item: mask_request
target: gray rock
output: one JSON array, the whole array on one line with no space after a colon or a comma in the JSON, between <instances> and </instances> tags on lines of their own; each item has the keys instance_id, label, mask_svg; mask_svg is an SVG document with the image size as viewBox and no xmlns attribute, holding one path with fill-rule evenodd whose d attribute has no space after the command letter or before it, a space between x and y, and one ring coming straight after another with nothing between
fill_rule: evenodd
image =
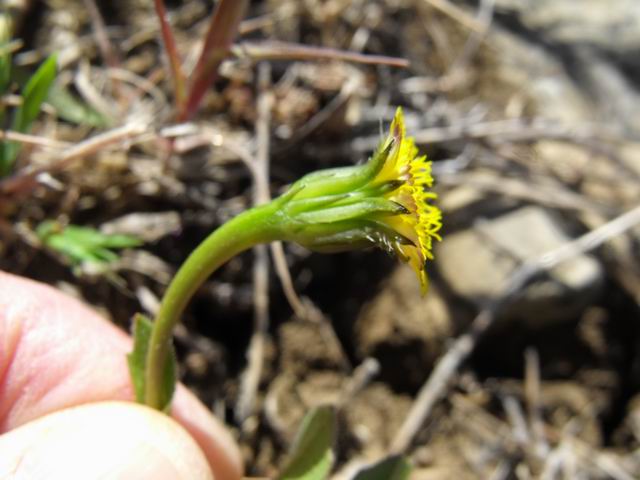
<instances>
[{"instance_id":1,"label":"gray rock","mask_svg":"<svg viewBox=\"0 0 640 480\"><path fill-rule=\"evenodd\" d=\"M502 54L499 68L502 76L527 87L527 92L538 112L547 117L583 124L594 121L605 124L607 130L634 136L640 135L640 122L635 114L640 106L640 94L637 90L637 77L640 72L637 52L640 48L640 2L632 0L496 0L496 11L514 16L530 35L526 37L503 28L496 22L492 28L491 41Z\"/></svg>"},{"instance_id":2,"label":"gray rock","mask_svg":"<svg viewBox=\"0 0 640 480\"><path fill-rule=\"evenodd\" d=\"M510 276L522 261L534 258L564 244L570 239L552 215L542 208L530 206L522 208L487 222L481 227L467 230L447 236L436 248L438 267L444 278L454 292L481 307L488 300L495 299L504 292ZM508 318L516 317L532 324L538 325L572 317L578 313L595 298L602 284L603 269L596 259L588 255L580 255L554 268L547 277L533 283L518 297L505 313Z\"/></svg>"},{"instance_id":3,"label":"gray rock","mask_svg":"<svg viewBox=\"0 0 640 480\"><path fill-rule=\"evenodd\" d=\"M524 26L543 35L547 41L565 44L577 44L590 45L603 50L620 53L627 53L635 55L640 46L640 2L635 0L496 0L496 8L498 12L516 14Z\"/></svg>"},{"instance_id":4,"label":"gray rock","mask_svg":"<svg viewBox=\"0 0 640 480\"><path fill-rule=\"evenodd\" d=\"M512 88L520 89L526 84L526 105L533 107L534 113L567 124L579 124L597 120L598 115L594 108L593 100L581 90L567 73L561 60L552 54L543 46L523 38L497 25L492 28L490 37L491 45L500 54L496 58L496 63L492 67L492 75L504 82Z\"/></svg>"}]
</instances>

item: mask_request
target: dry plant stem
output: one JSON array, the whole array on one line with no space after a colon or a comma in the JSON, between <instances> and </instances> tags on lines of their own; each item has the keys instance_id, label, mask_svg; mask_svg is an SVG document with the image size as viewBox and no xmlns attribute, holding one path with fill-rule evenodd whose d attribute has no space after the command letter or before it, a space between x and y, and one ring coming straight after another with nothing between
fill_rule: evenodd
<instances>
[{"instance_id":1,"label":"dry plant stem","mask_svg":"<svg viewBox=\"0 0 640 480\"><path fill-rule=\"evenodd\" d=\"M471 123L460 122L444 127L432 127L415 132L414 137L417 144L426 145L461 140L472 140L489 139L496 142L523 142L537 140L541 138L563 140L579 144L595 141L617 143L625 141L623 137L601 126L590 124L567 125L554 120L541 117L529 118L523 118L509 119ZM357 151L368 151L373 149L379 141L378 135L355 139L352 147Z\"/></svg>"},{"instance_id":2,"label":"dry plant stem","mask_svg":"<svg viewBox=\"0 0 640 480\"><path fill-rule=\"evenodd\" d=\"M506 396L502 398L502 405L512 429L512 435L519 446L525 446L529 444L530 440L530 436L529 431L523 410L517 400L512 396Z\"/></svg>"},{"instance_id":3,"label":"dry plant stem","mask_svg":"<svg viewBox=\"0 0 640 480\"><path fill-rule=\"evenodd\" d=\"M236 409L236 419L244 427L244 421L255 411L255 400L262 371L262 366L267 333L269 325L269 298L268 294L269 282L269 261L267 245L257 245L254 249L255 256L253 273L254 293L254 329L248 350L247 357L248 364L241 381L239 398ZM257 104L258 119L256 125L257 150L255 159L246 159L252 163L250 170L252 174L254 191L253 198L254 206L268 203L270 199L269 184L269 159L270 113L274 97L270 91L270 70L269 65L265 63L258 69L260 93Z\"/></svg>"},{"instance_id":4,"label":"dry plant stem","mask_svg":"<svg viewBox=\"0 0 640 480\"><path fill-rule=\"evenodd\" d=\"M535 349L530 348L525 351L525 389L530 429L533 437L533 445L537 454L543 458L550 450L544 435L544 425L542 416L541 397L541 388L539 356Z\"/></svg>"},{"instance_id":5,"label":"dry plant stem","mask_svg":"<svg viewBox=\"0 0 640 480\"><path fill-rule=\"evenodd\" d=\"M445 76L454 77L456 73L451 73L457 70L464 70L482 43L489 31L493 17L495 0L481 0L476 19L483 27L481 31L472 30L461 52L450 67Z\"/></svg>"},{"instance_id":6,"label":"dry plant stem","mask_svg":"<svg viewBox=\"0 0 640 480\"><path fill-rule=\"evenodd\" d=\"M130 140L134 137L141 135L145 132L146 126L139 124L129 124L91 137L66 149L58 155L58 158L49 165L45 167L32 168L28 167L14 175L10 177L0 180L0 193L12 194L17 193L30 188L35 184L35 180L38 175L45 173L52 173L60 170L66 167L71 162L83 157L88 156L112 145ZM4 133L9 134L6 138L10 140L14 133L8 132ZM16 140L21 141L27 138L22 139L15 137ZM47 146L54 146L51 143ZM0 134L0 139L4 138Z\"/></svg>"},{"instance_id":7,"label":"dry plant stem","mask_svg":"<svg viewBox=\"0 0 640 480\"><path fill-rule=\"evenodd\" d=\"M88 156L118 143L130 140L135 137L144 134L147 129L146 125L139 123L131 123L96 135L76 144L62 152L57 162L53 163L50 170L58 170L65 167L68 163L81 157Z\"/></svg>"},{"instance_id":8,"label":"dry plant stem","mask_svg":"<svg viewBox=\"0 0 640 480\"><path fill-rule=\"evenodd\" d=\"M532 202L552 208L566 210L572 210L580 212L601 212L605 207L576 193L561 185L555 185L538 178L532 182L531 178L526 180L506 177L503 173L455 173L441 172L434 168L440 186L453 187L462 185L470 186L484 192L496 193L516 199Z\"/></svg>"},{"instance_id":9,"label":"dry plant stem","mask_svg":"<svg viewBox=\"0 0 640 480\"><path fill-rule=\"evenodd\" d=\"M87 63L82 61L74 78L74 85L83 99L103 116L107 118L110 122L119 117L119 112L117 107L111 99L106 99L96 87L91 79L90 74L91 66ZM114 81L113 86L120 84Z\"/></svg>"},{"instance_id":10,"label":"dry plant stem","mask_svg":"<svg viewBox=\"0 0 640 480\"><path fill-rule=\"evenodd\" d=\"M218 268L232 257L257 244L273 241L279 237L279 231L276 219L279 203L275 201L264 206L245 211L216 230L199 246L194 250L181 267L170 284L162 300L160 309L155 319L147 357L145 403L152 408L164 408L160 404L163 373L171 345L173 329L178 322L187 304L201 284Z\"/></svg>"},{"instance_id":11,"label":"dry plant stem","mask_svg":"<svg viewBox=\"0 0 640 480\"><path fill-rule=\"evenodd\" d=\"M14 131L9 130L5 131L0 131L0 140L6 140L19 142L24 144L56 149L62 149L70 146L71 143L54 140L44 137L21 133Z\"/></svg>"},{"instance_id":12,"label":"dry plant stem","mask_svg":"<svg viewBox=\"0 0 640 480\"><path fill-rule=\"evenodd\" d=\"M510 276L504 293L484 308L474 320L469 330L458 338L447 352L438 362L431 375L421 389L410 411L392 442L390 449L394 453L401 453L407 450L416 434L422 426L438 400L444 396L452 378L462 364L472 352L481 336L489 329L504 306L536 277L569 259L599 247L608 240L626 231L640 223L640 205L596 229L584 235L532 260L527 261Z\"/></svg>"},{"instance_id":13,"label":"dry plant stem","mask_svg":"<svg viewBox=\"0 0 640 480\"><path fill-rule=\"evenodd\" d=\"M178 111L180 111L184 108L186 99L186 80L184 72L182 68L181 63L172 29L168 20L168 17L163 0L154 0L154 4L157 16L160 24L160 29L164 47L167 55L173 79L175 100Z\"/></svg>"},{"instance_id":14,"label":"dry plant stem","mask_svg":"<svg viewBox=\"0 0 640 480\"><path fill-rule=\"evenodd\" d=\"M281 283L286 299L297 317L301 319L308 318L307 309L295 290L286 260L284 249L282 242L277 241L270 244L270 248L275 270Z\"/></svg>"},{"instance_id":15,"label":"dry plant stem","mask_svg":"<svg viewBox=\"0 0 640 480\"><path fill-rule=\"evenodd\" d=\"M291 60L306 61L329 60L338 60L364 64L383 65L401 68L409 67L409 61L402 58L367 54L323 47L308 46L292 43L276 41L263 41L259 42L242 42L233 46L230 53L239 58L249 58L253 60Z\"/></svg>"},{"instance_id":16,"label":"dry plant stem","mask_svg":"<svg viewBox=\"0 0 640 480\"><path fill-rule=\"evenodd\" d=\"M116 68L119 66L120 62L118 57L114 50L113 46L109 39L104 21L100 12L96 4L95 0L82 0L89 13L94 31L97 45L104 60L107 65L112 68Z\"/></svg>"}]
</instances>

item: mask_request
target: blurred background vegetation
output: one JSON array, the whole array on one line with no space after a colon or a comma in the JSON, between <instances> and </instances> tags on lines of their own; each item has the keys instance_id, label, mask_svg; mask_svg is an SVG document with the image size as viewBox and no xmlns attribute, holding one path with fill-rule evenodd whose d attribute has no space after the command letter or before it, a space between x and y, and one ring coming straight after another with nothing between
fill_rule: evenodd
<instances>
[{"instance_id":1,"label":"blurred background vegetation","mask_svg":"<svg viewBox=\"0 0 640 480\"><path fill-rule=\"evenodd\" d=\"M88 302L125 329L136 311L152 313L172 274L198 242L224 221L312 170L361 162L374 150L399 104L404 108L409 132L432 160L446 228L429 270L431 291L422 299L412 271L379 251L317 256L291 244L260 249L233 259L198 292L176 337L182 380L234 429L251 475L273 475L305 411L327 402L339 409L336 477L347 479L352 468L394 452L406 452L415 466L414 478L539 478L632 479L640 470L640 226L640 4L635 0L271 0L249 2L230 49L188 123L176 123L179 100L152 0L4 0L12 34L2 33L0 56L3 155L0 165L0 269L50 283ZM197 62L215 4L207 0L166 1L167 18L187 81ZM58 60L55 81L30 88L53 56ZM34 110L29 92L47 91Z\"/></svg>"}]
</instances>

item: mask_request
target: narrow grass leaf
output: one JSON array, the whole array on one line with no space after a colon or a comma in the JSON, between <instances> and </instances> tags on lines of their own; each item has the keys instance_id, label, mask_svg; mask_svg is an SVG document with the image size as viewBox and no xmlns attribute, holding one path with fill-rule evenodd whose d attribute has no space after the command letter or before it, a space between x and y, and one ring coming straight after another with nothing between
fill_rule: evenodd
<instances>
[{"instance_id":1,"label":"narrow grass leaf","mask_svg":"<svg viewBox=\"0 0 640 480\"><path fill-rule=\"evenodd\" d=\"M305 416L294 441L288 460L277 480L323 480L328 478L334 459L332 448L334 440L336 419L334 408L327 406L323 406L314 409Z\"/></svg>"},{"instance_id":2,"label":"narrow grass leaf","mask_svg":"<svg viewBox=\"0 0 640 480\"><path fill-rule=\"evenodd\" d=\"M29 80L22 93L22 104L17 110L13 122L12 129L19 132L26 133L39 113L41 105L47 97L50 89L56 77L56 64L57 58L55 54L49 57L38 69Z\"/></svg>"},{"instance_id":3,"label":"narrow grass leaf","mask_svg":"<svg viewBox=\"0 0 640 480\"><path fill-rule=\"evenodd\" d=\"M45 221L40 224L36 230L37 235L46 246L64 255L74 265L85 263L107 264L118 260L119 255L111 250L115 249L130 248L139 246L143 243L140 239L127 235L104 234L92 228L74 225L62 226L54 221Z\"/></svg>"},{"instance_id":4,"label":"narrow grass leaf","mask_svg":"<svg viewBox=\"0 0 640 480\"><path fill-rule=\"evenodd\" d=\"M146 361L153 328L153 323L149 318L141 314L136 314L134 318L133 332L134 346L132 352L127 355L127 361L136 399L140 403L145 403L146 377ZM165 411L169 411L172 398L175 391L177 376L177 363L175 353L172 347L170 352L164 369L161 390L161 410Z\"/></svg>"},{"instance_id":5,"label":"narrow grass leaf","mask_svg":"<svg viewBox=\"0 0 640 480\"><path fill-rule=\"evenodd\" d=\"M211 19L204 43L203 48L193 73L185 106L179 114L178 121L185 121L191 118L196 112L207 90L215 80L218 74L218 69L222 61L228 56L232 43L237 35L240 22L245 14L249 0L219 0Z\"/></svg>"},{"instance_id":6,"label":"narrow grass leaf","mask_svg":"<svg viewBox=\"0 0 640 480\"><path fill-rule=\"evenodd\" d=\"M12 130L23 133L27 133L38 114L41 106L47 96L56 76L56 55L52 55L43 63L28 81L22 92L22 105L16 109L12 124ZM2 143L0 157L0 177L4 176L10 173L21 146L20 143L10 141Z\"/></svg>"},{"instance_id":7,"label":"narrow grass leaf","mask_svg":"<svg viewBox=\"0 0 640 480\"><path fill-rule=\"evenodd\" d=\"M0 16L0 94L4 95L9 87L11 76L11 52L10 45L12 32L10 15L6 13L1 13Z\"/></svg>"}]
</instances>

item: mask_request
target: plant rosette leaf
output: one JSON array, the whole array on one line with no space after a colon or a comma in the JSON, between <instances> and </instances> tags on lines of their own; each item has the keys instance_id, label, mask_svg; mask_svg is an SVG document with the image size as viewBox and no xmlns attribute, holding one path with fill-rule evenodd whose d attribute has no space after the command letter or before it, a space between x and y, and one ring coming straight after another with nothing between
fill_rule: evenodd
<instances>
[{"instance_id":1,"label":"plant rosette leaf","mask_svg":"<svg viewBox=\"0 0 640 480\"><path fill-rule=\"evenodd\" d=\"M166 290L157 313L148 357L145 403L156 409L160 403L156 386L161 383L162 367L172 341L172 332L193 295L212 273L234 256L258 244L276 241L290 241L319 252L334 252L370 247L380 247L412 266L420 282L422 294L426 294L428 285L426 262L433 259L432 242L440 240L441 212L435 203L437 195L432 189L431 162L418 152L414 139L406 134L402 109L398 108L388 134L370 160L363 165L329 169L308 174L293 184L284 194L268 203L245 211L216 229L191 252L176 274Z\"/></svg>"},{"instance_id":2,"label":"plant rosette leaf","mask_svg":"<svg viewBox=\"0 0 640 480\"><path fill-rule=\"evenodd\" d=\"M138 403L145 403L145 392L146 362L153 324L150 319L141 314L137 314L134 318L133 327L134 348L132 352L126 356L132 382L134 387L135 396ZM172 349L164 369L162 383L160 388L161 392L161 402L160 409L164 411L169 410L177 379L177 363L174 351Z\"/></svg>"},{"instance_id":3,"label":"plant rosette leaf","mask_svg":"<svg viewBox=\"0 0 640 480\"><path fill-rule=\"evenodd\" d=\"M104 234L92 228L74 225L62 226L54 221L44 221L37 227L36 233L42 242L49 248L62 254L74 265L85 263L102 264L107 264L118 260L119 255L111 250L138 247L143 243L140 239L127 235Z\"/></svg>"},{"instance_id":4,"label":"plant rosette leaf","mask_svg":"<svg viewBox=\"0 0 640 480\"><path fill-rule=\"evenodd\" d=\"M408 480L412 469L411 465L405 457L401 456L391 456L359 471L352 480Z\"/></svg>"},{"instance_id":5,"label":"plant rosette leaf","mask_svg":"<svg viewBox=\"0 0 640 480\"><path fill-rule=\"evenodd\" d=\"M51 87L47 101L55 110L58 117L69 122L80 125L97 128L102 128L110 126L111 121L89 105L78 99L67 89L56 84Z\"/></svg>"},{"instance_id":6,"label":"plant rosette leaf","mask_svg":"<svg viewBox=\"0 0 640 480\"><path fill-rule=\"evenodd\" d=\"M288 460L277 479L282 480L323 480L328 477L334 460L334 455L332 451L335 435L336 416L334 408L327 406L322 406L314 409L305 416L294 441Z\"/></svg>"}]
</instances>

